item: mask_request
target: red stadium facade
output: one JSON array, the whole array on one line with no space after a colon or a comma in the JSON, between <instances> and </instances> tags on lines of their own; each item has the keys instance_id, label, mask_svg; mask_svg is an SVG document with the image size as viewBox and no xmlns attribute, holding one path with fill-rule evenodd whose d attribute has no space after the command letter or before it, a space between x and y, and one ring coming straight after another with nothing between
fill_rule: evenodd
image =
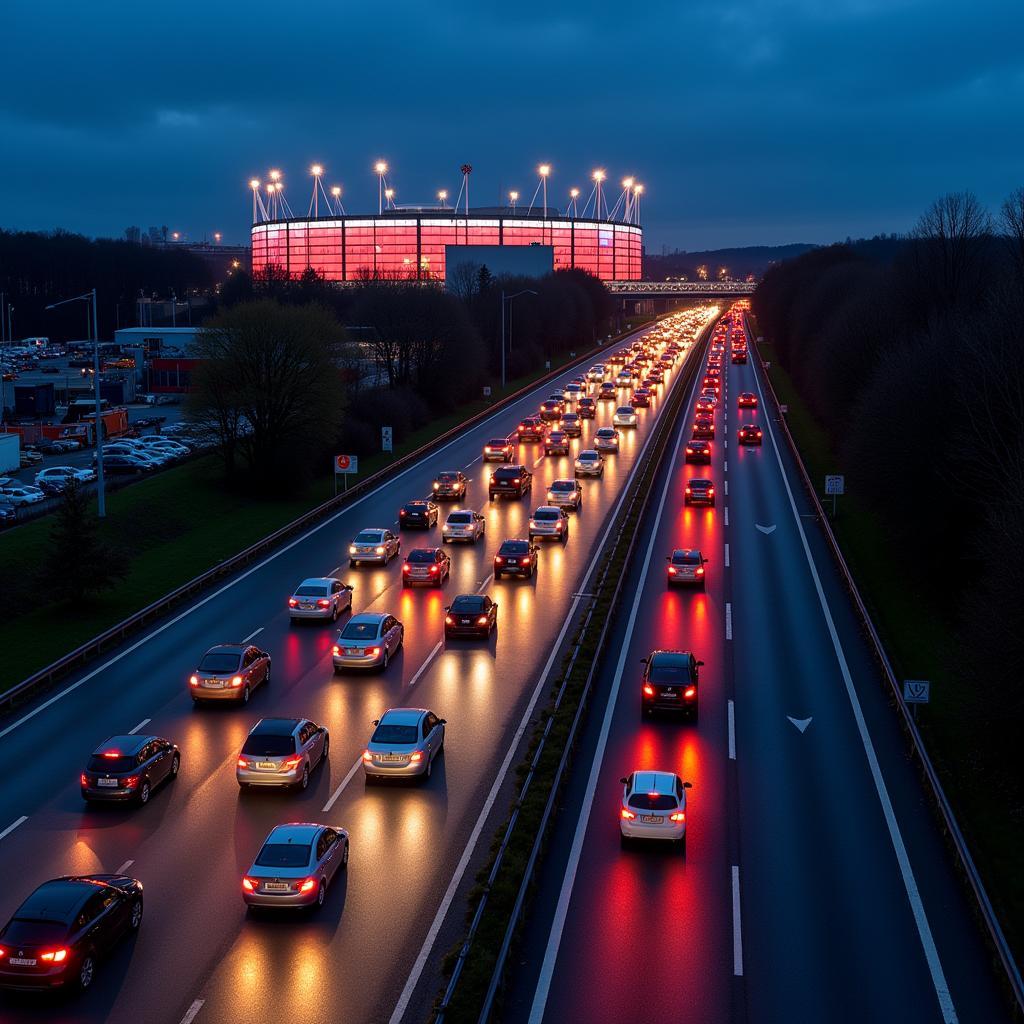
<instances>
[{"instance_id":1,"label":"red stadium facade","mask_svg":"<svg viewBox=\"0 0 1024 1024\"><path fill-rule=\"evenodd\" d=\"M385 212L378 216L339 216L265 221L251 226L253 275L279 274L298 279L309 267L330 281L352 281L376 278L444 281L445 275L445 247L462 245L525 246L536 244L552 246L555 270L579 268L602 280L640 280L642 259L642 228L636 224L559 216L528 216L512 211L497 213L469 210L468 214L447 210Z\"/></svg>"}]
</instances>

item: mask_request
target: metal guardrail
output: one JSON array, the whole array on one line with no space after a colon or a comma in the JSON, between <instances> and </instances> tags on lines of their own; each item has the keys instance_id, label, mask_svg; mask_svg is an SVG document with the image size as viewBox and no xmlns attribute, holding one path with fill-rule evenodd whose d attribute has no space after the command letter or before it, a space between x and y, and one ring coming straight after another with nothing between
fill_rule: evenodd
<instances>
[{"instance_id":1,"label":"metal guardrail","mask_svg":"<svg viewBox=\"0 0 1024 1024\"><path fill-rule=\"evenodd\" d=\"M722 282L702 282L636 281L606 281L606 287L610 293L620 295L649 295L664 294L709 297L732 296L745 296L752 295L756 289L756 283L732 281Z\"/></svg>"},{"instance_id":2,"label":"metal guardrail","mask_svg":"<svg viewBox=\"0 0 1024 1024\"><path fill-rule=\"evenodd\" d=\"M167 594L0 694L0 716L35 695L69 672L85 664L147 623L162 616L183 600L203 590L217 581L234 573L293 534L300 531L364 494L394 474L505 407L514 403L548 381L593 358L609 346L638 331L643 327L632 329L600 342L594 347L495 403L351 487L345 492L332 498Z\"/></svg>"},{"instance_id":3,"label":"metal guardrail","mask_svg":"<svg viewBox=\"0 0 1024 1024\"><path fill-rule=\"evenodd\" d=\"M572 649L570 660L563 672L560 686L524 779L466 936L460 949L449 981L433 1019L435 1024L442 1024L455 992L515 828L558 711L592 623L599 599L595 596L590 603ZM573 748L577 732L588 704L594 678L602 659L598 656L591 663L531 850L478 1019L478 1024L485 1024L491 1017L516 929L523 915L529 890ZM704 349L718 317L714 317L703 330L702 336L688 353L685 371L672 391L672 406L661 419L652 445L656 448L664 445L671 434L683 398L702 361L697 352ZM633 529L625 555L627 561L632 557L639 533L638 526L646 512L652 495L651 487L640 487L644 474L640 473L633 484L628 507L620 509L618 530L608 550L610 555L616 551L627 528ZM597 641L597 650L602 650L615 615L605 615ZM609 556L603 565L601 577L593 590L597 596L606 586L612 560ZM619 572L611 598L613 609L623 587L626 575Z\"/></svg>"},{"instance_id":4,"label":"metal guardrail","mask_svg":"<svg viewBox=\"0 0 1024 1024\"><path fill-rule=\"evenodd\" d=\"M956 855L961 870L968 884L992 946L1005 973L1015 1004L1017 1018L1024 1016L1024 986L1020 972L956 818L911 712L905 702L897 676L833 530L784 416L779 409L780 404L769 376L762 368L762 376L769 394L778 414L778 421L801 475L804 486L813 504L827 542L854 603L862 625L882 670L900 715L903 727L910 739L912 751L919 761L934 803ZM744 316L745 330L749 341L752 335Z\"/></svg>"}]
</instances>

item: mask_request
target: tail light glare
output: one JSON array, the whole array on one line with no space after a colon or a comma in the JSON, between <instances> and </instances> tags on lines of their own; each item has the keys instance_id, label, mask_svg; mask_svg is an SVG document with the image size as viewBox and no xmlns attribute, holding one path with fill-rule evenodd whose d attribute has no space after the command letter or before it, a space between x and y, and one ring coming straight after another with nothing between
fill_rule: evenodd
<instances>
[{"instance_id":1,"label":"tail light glare","mask_svg":"<svg viewBox=\"0 0 1024 1024\"><path fill-rule=\"evenodd\" d=\"M684 693L684 697L687 699L693 699L696 695L696 687L691 685L685 688Z\"/></svg>"},{"instance_id":2,"label":"tail light glare","mask_svg":"<svg viewBox=\"0 0 1024 1024\"><path fill-rule=\"evenodd\" d=\"M685 490L685 494L689 496L692 492L692 491L690 487L686 487Z\"/></svg>"},{"instance_id":3,"label":"tail light glare","mask_svg":"<svg viewBox=\"0 0 1024 1024\"><path fill-rule=\"evenodd\" d=\"M406 564L403 565L403 573L408 573L412 570L411 569L410 565L406 563Z\"/></svg>"},{"instance_id":4,"label":"tail light glare","mask_svg":"<svg viewBox=\"0 0 1024 1024\"><path fill-rule=\"evenodd\" d=\"M505 560L503 556L495 556L494 560L496 564L503 564Z\"/></svg>"},{"instance_id":5,"label":"tail light glare","mask_svg":"<svg viewBox=\"0 0 1024 1024\"><path fill-rule=\"evenodd\" d=\"M436 573L439 571L439 567L435 564L436 565L431 565L429 568L430 573Z\"/></svg>"},{"instance_id":6,"label":"tail light glare","mask_svg":"<svg viewBox=\"0 0 1024 1024\"><path fill-rule=\"evenodd\" d=\"M256 887L256 883L251 879L247 877L243 877L242 882L242 886L245 891L249 892L253 892Z\"/></svg>"},{"instance_id":7,"label":"tail light glare","mask_svg":"<svg viewBox=\"0 0 1024 1024\"><path fill-rule=\"evenodd\" d=\"M123 779L122 782L124 788L133 789L139 784L140 778L139 776L130 776Z\"/></svg>"},{"instance_id":8,"label":"tail light glare","mask_svg":"<svg viewBox=\"0 0 1024 1024\"><path fill-rule=\"evenodd\" d=\"M372 647L367 649L366 653L372 657L376 657L380 655L381 651L381 647Z\"/></svg>"},{"instance_id":9,"label":"tail light glare","mask_svg":"<svg viewBox=\"0 0 1024 1024\"><path fill-rule=\"evenodd\" d=\"M199 680L196 675L192 675L189 681L191 686L199 686Z\"/></svg>"},{"instance_id":10,"label":"tail light glare","mask_svg":"<svg viewBox=\"0 0 1024 1024\"><path fill-rule=\"evenodd\" d=\"M378 546L374 549L376 554L381 555L385 553L385 548L382 546Z\"/></svg>"},{"instance_id":11,"label":"tail light glare","mask_svg":"<svg viewBox=\"0 0 1024 1024\"><path fill-rule=\"evenodd\" d=\"M423 757L423 751L414 751L410 756L410 763L418 763L422 761Z\"/></svg>"},{"instance_id":12,"label":"tail light glare","mask_svg":"<svg viewBox=\"0 0 1024 1024\"><path fill-rule=\"evenodd\" d=\"M705 575L705 569L701 566L694 571L697 576L701 576Z\"/></svg>"},{"instance_id":13,"label":"tail light glare","mask_svg":"<svg viewBox=\"0 0 1024 1024\"><path fill-rule=\"evenodd\" d=\"M249 768L249 763L247 759L243 757L239 757L237 760L237 767L242 768Z\"/></svg>"},{"instance_id":14,"label":"tail light glare","mask_svg":"<svg viewBox=\"0 0 1024 1024\"><path fill-rule=\"evenodd\" d=\"M371 763L373 759L372 753L368 749L363 751L362 758L363 762L367 763Z\"/></svg>"},{"instance_id":15,"label":"tail light glare","mask_svg":"<svg viewBox=\"0 0 1024 1024\"><path fill-rule=\"evenodd\" d=\"M446 625L452 625L454 621L452 617L450 615L446 615L445 620L444 620Z\"/></svg>"},{"instance_id":16,"label":"tail light glare","mask_svg":"<svg viewBox=\"0 0 1024 1024\"><path fill-rule=\"evenodd\" d=\"M643 693L647 696L654 696L655 692L654 687L648 683L643 684Z\"/></svg>"},{"instance_id":17,"label":"tail light glare","mask_svg":"<svg viewBox=\"0 0 1024 1024\"><path fill-rule=\"evenodd\" d=\"M335 657L340 654L340 647L337 645L332 645L332 653Z\"/></svg>"},{"instance_id":18,"label":"tail light glare","mask_svg":"<svg viewBox=\"0 0 1024 1024\"><path fill-rule=\"evenodd\" d=\"M677 570L674 566L670 565L668 568L668 574L671 575L675 575L677 574Z\"/></svg>"},{"instance_id":19,"label":"tail light glare","mask_svg":"<svg viewBox=\"0 0 1024 1024\"><path fill-rule=\"evenodd\" d=\"M479 625L484 626L488 624L488 617L485 615L483 615L478 618L477 623Z\"/></svg>"},{"instance_id":20,"label":"tail light glare","mask_svg":"<svg viewBox=\"0 0 1024 1024\"><path fill-rule=\"evenodd\" d=\"M292 597L288 599L288 605L293 608L297 606L298 602L296 598Z\"/></svg>"},{"instance_id":21,"label":"tail light glare","mask_svg":"<svg viewBox=\"0 0 1024 1024\"><path fill-rule=\"evenodd\" d=\"M291 771L298 767L302 760L301 756L295 756L285 759L281 764L281 771Z\"/></svg>"},{"instance_id":22,"label":"tail light glare","mask_svg":"<svg viewBox=\"0 0 1024 1024\"><path fill-rule=\"evenodd\" d=\"M80 776L80 785L84 787L89 785L89 779L86 774L82 773ZM0 951L0 955L2 955L2 951Z\"/></svg>"},{"instance_id":23,"label":"tail light glare","mask_svg":"<svg viewBox=\"0 0 1024 1024\"><path fill-rule=\"evenodd\" d=\"M636 814L630 810L626 808L621 808L620 813L620 817L624 820L633 820L636 818Z\"/></svg>"},{"instance_id":24,"label":"tail light glare","mask_svg":"<svg viewBox=\"0 0 1024 1024\"><path fill-rule=\"evenodd\" d=\"M231 685L234 689L242 686L244 681L242 676L236 674L231 680Z\"/></svg>"},{"instance_id":25,"label":"tail light glare","mask_svg":"<svg viewBox=\"0 0 1024 1024\"><path fill-rule=\"evenodd\" d=\"M530 564L530 560L528 558L524 558L520 560L520 564L523 566L527 566Z\"/></svg>"},{"instance_id":26,"label":"tail light glare","mask_svg":"<svg viewBox=\"0 0 1024 1024\"><path fill-rule=\"evenodd\" d=\"M313 891L317 886L317 880L314 878L307 878L298 885L298 889L300 893L307 893Z\"/></svg>"},{"instance_id":27,"label":"tail light glare","mask_svg":"<svg viewBox=\"0 0 1024 1024\"><path fill-rule=\"evenodd\" d=\"M329 599L323 598L317 600L317 606L324 609L329 608L331 603Z\"/></svg>"},{"instance_id":28,"label":"tail light glare","mask_svg":"<svg viewBox=\"0 0 1024 1024\"><path fill-rule=\"evenodd\" d=\"M40 955L40 959L47 962L60 963L66 960L68 953L66 948L61 947L55 950L44 953Z\"/></svg>"},{"instance_id":29,"label":"tail light glare","mask_svg":"<svg viewBox=\"0 0 1024 1024\"><path fill-rule=\"evenodd\" d=\"M677 822L685 822L685 812L680 811L674 813L669 816L670 821Z\"/></svg>"}]
</instances>

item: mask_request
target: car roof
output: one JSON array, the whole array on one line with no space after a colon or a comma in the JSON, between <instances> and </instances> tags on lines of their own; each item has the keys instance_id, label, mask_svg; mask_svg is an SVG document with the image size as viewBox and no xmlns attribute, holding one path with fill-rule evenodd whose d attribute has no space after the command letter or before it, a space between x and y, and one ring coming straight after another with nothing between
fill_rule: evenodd
<instances>
[{"instance_id":1,"label":"car roof","mask_svg":"<svg viewBox=\"0 0 1024 1024\"><path fill-rule=\"evenodd\" d=\"M636 771L633 778L633 792L652 792L675 796L675 788L677 777L674 773L661 771Z\"/></svg>"},{"instance_id":2,"label":"car roof","mask_svg":"<svg viewBox=\"0 0 1024 1024\"><path fill-rule=\"evenodd\" d=\"M489 445L506 445L510 442L507 437L495 437L497 438L492 438L486 443Z\"/></svg>"},{"instance_id":3,"label":"car roof","mask_svg":"<svg viewBox=\"0 0 1024 1024\"><path fill-rule=\"evenodd\" d=\"M264 718L257 722L255 726L250 730L250 735L267 735L284 736L291 735L303 720L295 718Z\"/></svg>"},{"instance_id":4,"label":"car roof","mask_svg":"<svg viewBox=\"0 0 1024 1024\"><path fill-rule=\"evenodd\" d=\"M317 585L329 586L335 582L335 578L329 577L315 577L313 578L308 578L302 581L298 586Z\"/></svg>"},{"instance_id":5,"label":"car roof","mask_svg":"<svg viewBox=\"0 0 1024 1024\"><path fill-rule=\"evenodd\" d=\"M420 708L395 708L387 710L379 719L382 724L386 721L390 724L408 725L417 723L423 715L427 713L426 709Z\"/></svg>"},{"instance_id":6,"label":"car roof","mask_svg":"<svg viewBox=\"0 0 1024 1024\"><path fill-rule=\"evenodd\" d=\"M683 548L678 548L673 550L672 554L672 558L697 557L702 557L699 549Z\"/></svg>"},{"instance_id":7,"label":"car roof","mask_svg":"<svg viewBox=\"0 0 1024 1024\"><path fill-rule=\"evenodd\" d=\"M677 650L656 650L652 652L650 657L652 662L656 659L662 664L677 665L681 665L688 664L691 654L688 652Z\"/></svg>"},{"instance_id":8,"label":"car roof","mask_svg":"<svg viewBox=\"0 0 1024 1024\"><path fill-rule=\"evenodd\" d=\"M386 618L386 613L359 613L350 617L347 626L355 623L378 624Z\"/></svg>"},{"instance_id":9,"label":"car roof","mask_svg":"<svg viewBox=\"0 0 1024 1024\"><path fill-rule=\"evenodd\" d=\"M222 643L214 645L208 649L207 653L222 652L230 652L240 654L247 650L249 645L245 643Z\"/></svg>"},{"instance_id":10,"label":"car roof","mask_svg":"<svg viewBox=\"0 0 1024 1024\"><path fill-rule=\"evenodd\" d=\"M713 481L706 478L692 478L687 482L691 485L704 486L713 486Z\"/></svg>"},{"instance_id":11,"label":"car roof","mask_svg":"<svg viewBox=\"0 0 1024 1024\"><path fill-rule=\"evenodd\" d=\"M154 737L147 735L139 735L117 735L109 737L106 741L98 746L94 752L94 756L102 756L105 752L115 750L119 753L128 756L136 755Z\"/></svg>"},{"instance_id":12,"label":"car roof","mask_svg":"<svg viewBox=\"0 0 1024 1024\"><path fill-rule=\"evenodd\" d=\"M368 533L382 533L386 532L386 528L380 527L368 527L359 530L357 534Z\"/></svg>"},{"instance_id":13,"label":"car roof","mask_svg":"<svg viewBox=\"0 0 1024 1024\"><path fill-rule=\"evenodd\" d=\"M564 510L559 506L543 505L536 508L534 514L541 512L548 512L560 515L565 515Z\"/></svg>"},{"instance_id":14,"label":"car roof","mask_svg":"<svg viewBox=\"0 0 1024 1024\"><path fill-rule=\"evenodd\" d=\"M276 826L269 834L265 842L306 844L311 843L321 829L326 826L314 823L287 823Z\"/></svg>"},{"instance_id":15,"label":"car roof","mask_svg":"<svg viewBox=\"0 0 1024 1024\"><path fill-rule=\"evenodd\" d=\"M574 489L579 483L573 478L561 478L553 481L551 485L552 488L558 485L568 485Z\"/></svg>"},{"instance_id":16,"label":"car roof","mask_svg":"<svg viewBox=\"0 0 1024 1024\"><path fill-rule=\"evenodd\" d=\"M529 545L530 541L525 538L507 538L502 541L501 548L508 544L520 544Z\"/></svg>"},{"instance_id":17,"label":"car roof","mask_svg":"<svg viewBox=\"0 0 1024 1024\"><path fill-rule=\"evenodd\" d=\"M404 504L407 506L425 506L431 503L426 499L412 499Z\"/></svg>"},{"instance_id":18,"label":"car roof","mask_svg":"<svg viewBox=\"0 0 1024 1024\"><path fill-rule=\"evenodd\" d=\"M584 449L579 452L577 457L580 458L585 456L596 457L600 458L600 453L593 449Z\"/></svg>"},{"instance_id":19,"label":"car roof","mask_svg":"<svg viewBox=\"0 0 1024 1024\"><path fill-rule=\"evenodd\" d=\"M70 923L84 902L104 883L78 878L69 877L51 880L43 883L29 896L18 910L15 916L24 919L53 920Z\"/></svg>"}]
</instances>

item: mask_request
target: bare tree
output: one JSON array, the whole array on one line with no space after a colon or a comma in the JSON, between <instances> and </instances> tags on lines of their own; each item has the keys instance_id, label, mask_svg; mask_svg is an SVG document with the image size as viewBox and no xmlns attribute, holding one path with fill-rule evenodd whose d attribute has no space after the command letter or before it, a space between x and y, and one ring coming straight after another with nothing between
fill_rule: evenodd
<instances>
[{"instance_id":1,"label":"bare tree","mask_svg":"<svg viewBox=\"0 0 1024 1024\"><path fill-rule=\"evenodd\" d=\"M1001 224L1019 282L1024 285L1024 187L1018 187L1002 204L1000 215Z\"/></svg>"},{"instance_id":2,"label":"bare tree","mask_svg":"<svg viewBox=\"0 0 1024 1024\"><path fill-rule=\"evenodd\" d=\"M470 301L477 293L479 289L479 277L480 265L471 261L463 261L447 269L446 274L446 288L448 292L465 301Z\"/></svg>"}]
</instances>

